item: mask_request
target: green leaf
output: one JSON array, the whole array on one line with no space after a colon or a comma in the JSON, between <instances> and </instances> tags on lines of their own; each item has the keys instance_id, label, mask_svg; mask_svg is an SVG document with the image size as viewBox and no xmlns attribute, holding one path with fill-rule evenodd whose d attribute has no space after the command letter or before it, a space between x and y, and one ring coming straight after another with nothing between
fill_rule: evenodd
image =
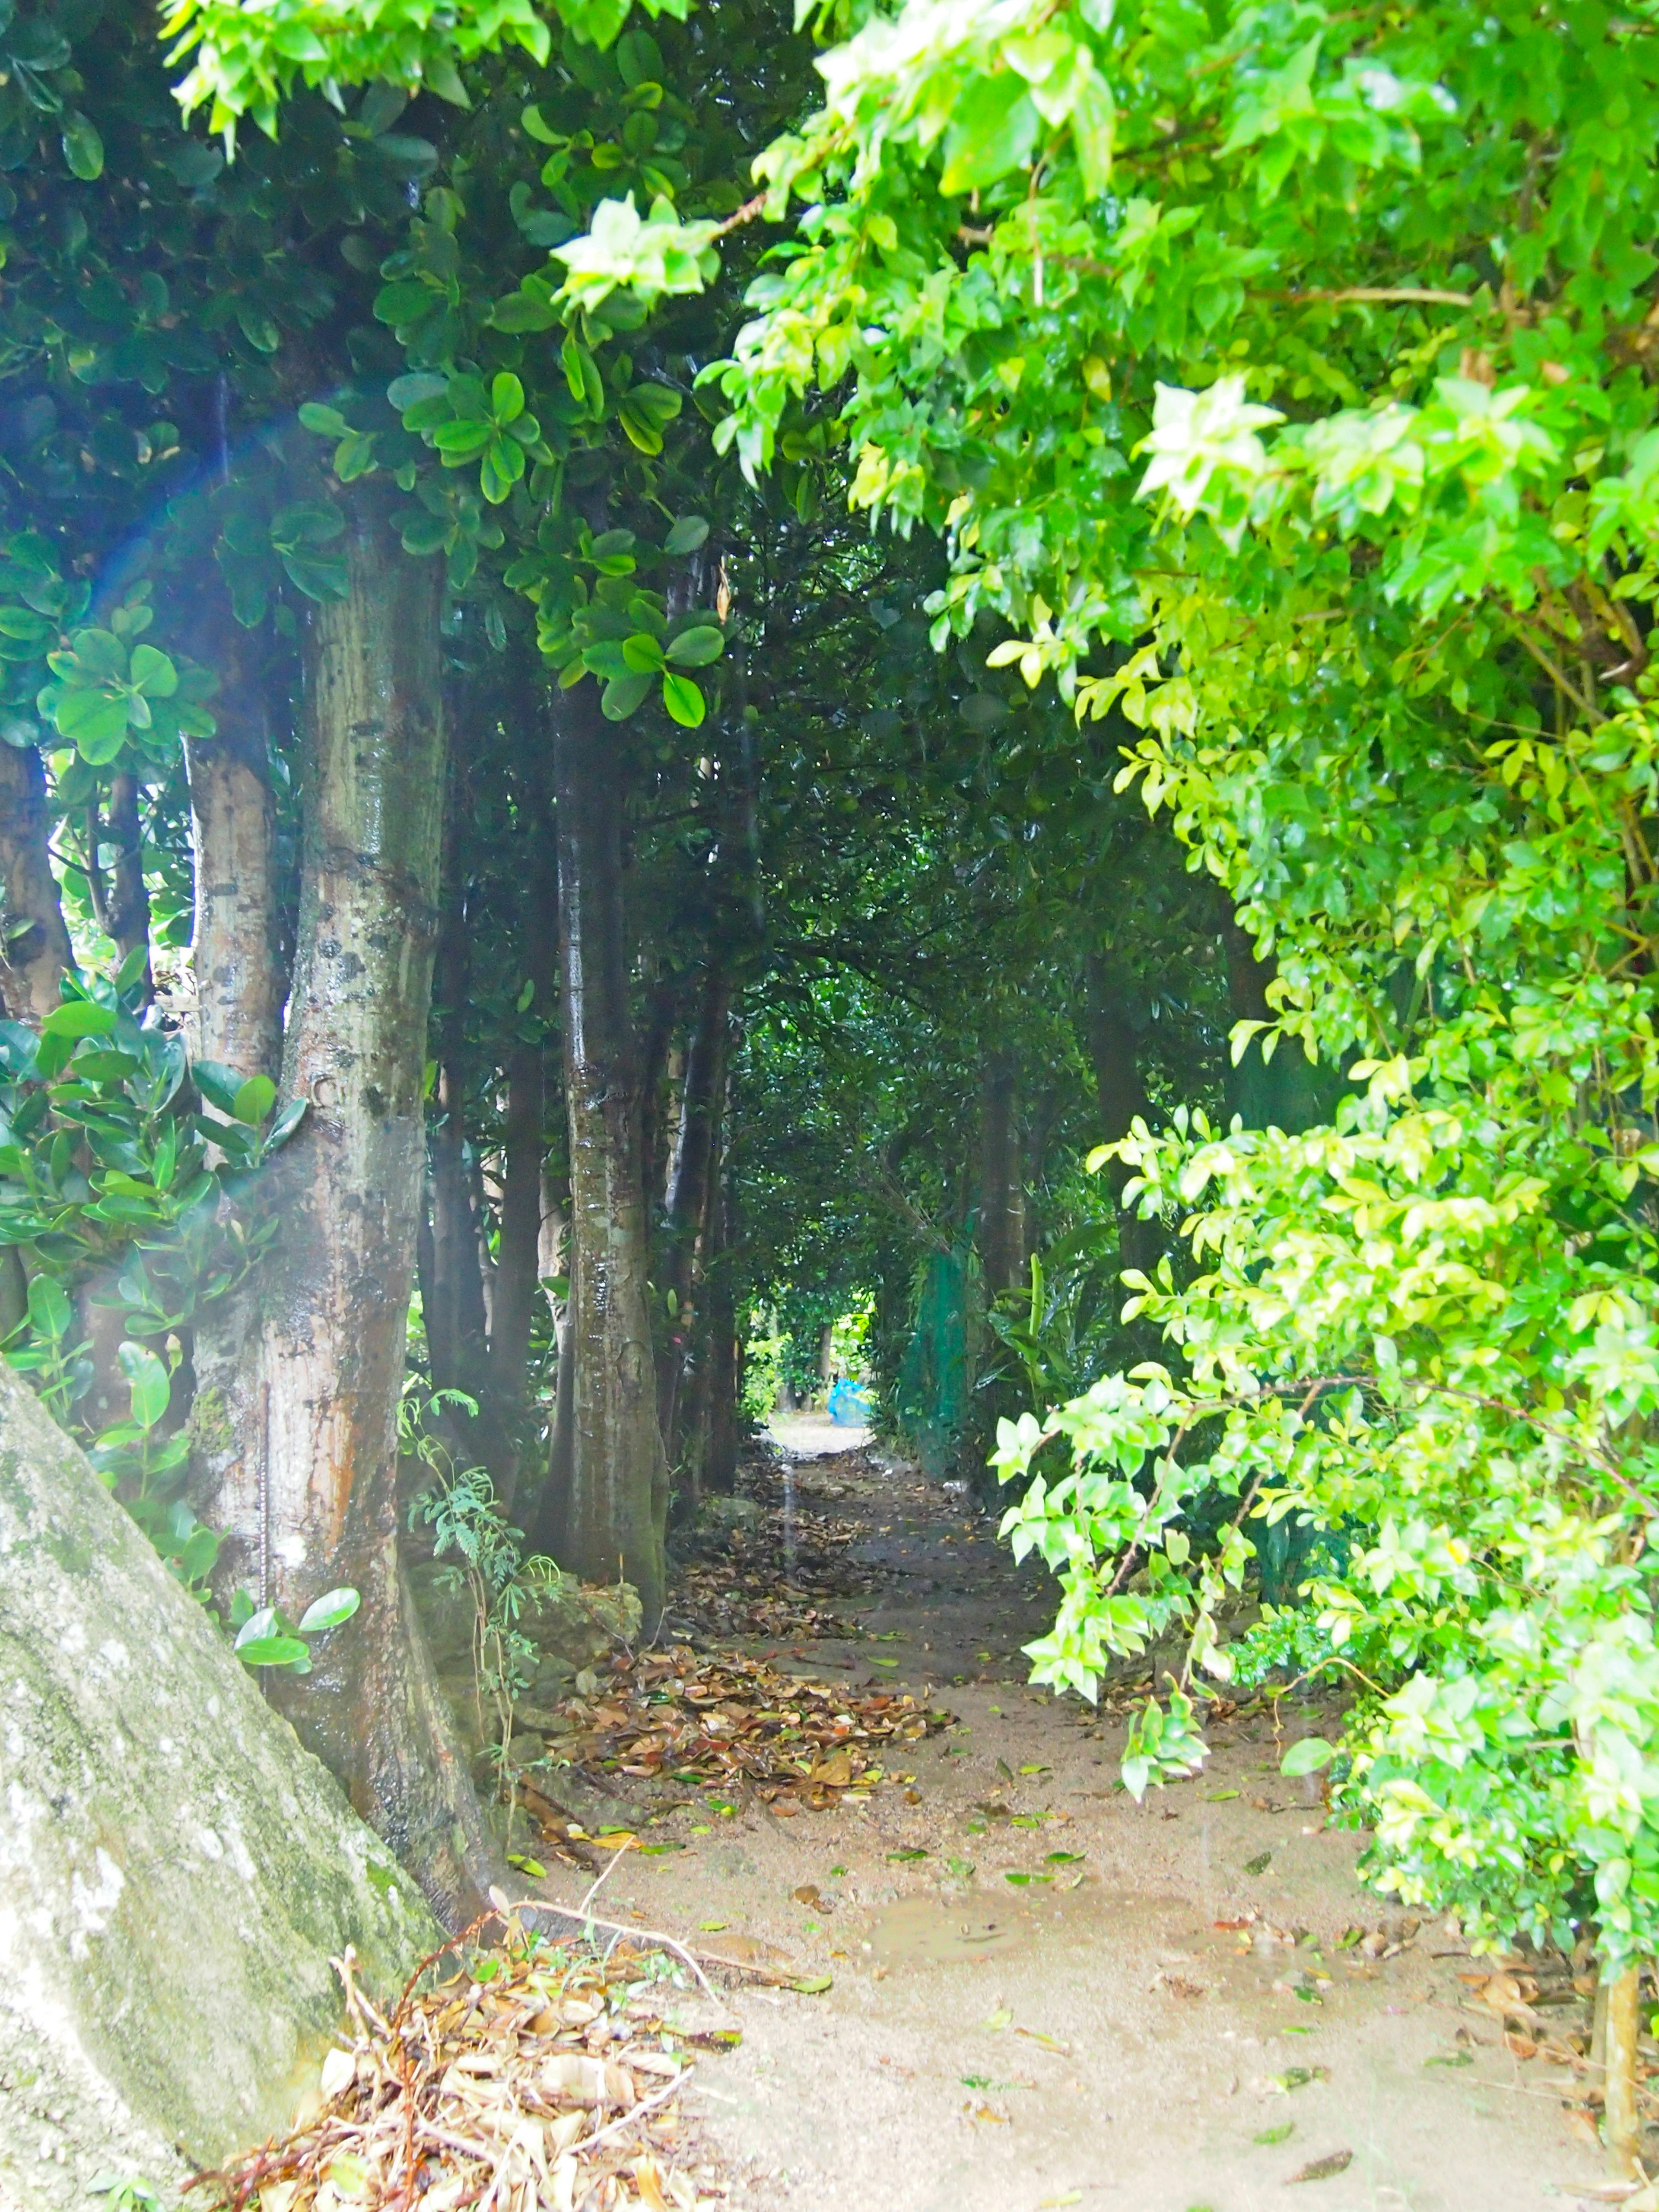
<instances>
[{"instance_id":1,"label":"green leaf","mask_svg":"<svg viewBox=\"0 0 1659 2212\"><path fill-rule=\"evenodd\" d=\"M706 704L700 687L690 678L668 671L663 677L664 702L671 717L682 726L695 728L701 726L706 716Z\"/></svg>"},{"instance_id":2,"label":"green leaf","mask_svg":"<svg viewBox=\"0 0 1659 2212\"><path fill-rule=\"evenodd\" d=\"M142 642L133 649L129 679L136 690L148 698L170 697L177 692L179 686L178 672L172 659L155 647Z\"/></svg>"},{"instance_id":3,"label":"green leaf","mask_svg":"<svg viewBox=\"0 0 1659 2212\"><path fill-rule=\"evenodd\" d=\"M75 744L82 757L91 765L106 765L118 756L127 743L130 724L127 698L96 689L76 689L59 693L55 702L54 720L60 734Z\"/></svg>"},{"instance_id":4,"label":"green leaf","mask_svg":"<svg viewBox=\"0 0 1659 2212\"><path fill-rule=\"evenodd\" d=\"M622 642L622 656L627 670L641 673L654 673L665 668L663 649L655 636L639 632Z\"/></svg>"},{"instance_id":5,"label":"green leaf","mask_svg":"<svg viewBox=\"0 0 1659 2212\"><path fill-rule=\"evenodd\" d=\"M276 1087L269 1077L260 1073L239 1085L229 1109L236 1121L249 1126L256 1126L270 1110L276 1095Z\"/></svg>"},{"instance_id":6,"label":"green leaf","mask_svg":"<svg viewBox=\"0 0 1659 2212\"><path fill-rule=\"evenodd\" d=\"M99 131L84 114L76 110L65 118L61 142L64 160L73 175L84 181L94 181L101 175L104 164L104 149Z\"/></svg>"},{"instance_id":7,"label":"green leaf","mask_svg":"<svg viewBox=\"0 0 1659 2212\"><path fill-rule=\"evenodd\" d=\"M314 1601L303 1615L298 1625L301 1635L320 1633L340 1625L356 1613L361 1604L361 1592L350 1586L343 1586L326 1593Z\"/></svg>"},{"instance_id":8,"label":"green leaf","mask_svg":"<svg viewBox=\"0 0 1659 2212\"><path fill-rule=\"evenodd\" d=\"M681 516L673 523L663 548L665 554L672 557L679 557L698 550L707 542L710 531L709 520L699 514Z\"/></svg>"},{"instance_id":9,"label":"green leaf","mask_svg":"<svg viewBox=\"0 0 1659 2212\"><path fill-rule=\"evenodd\" d=\"M160 1359L144 1346L125 1340L118 1348L118 1360L130 1387L132 1422L147 1433L167 1413L171 1395L170 1377Z\"/></svg>"},{"instance_id":10,"label":"green leaf","mask_svg":"<svg viewBox=\"0 0 1659 2212\"><path fill-rule=\"evenodd\" d=\"M336 439L352 434L352 427L336 408L314 402L301 404L298 410L298 418L302 427L319 434Z\"/></svg>"},{"instance_id":11,"label":"green leaf","mask_svg":"<svg viewBox=\"0 0 1659 2212\"><path fill-rule=\"evenodd\" d=\"M88 999L70 999L48 1012L40 1025L44 1036L69 1038L109 1035L115 1028L117 1018L114 1010Z\"/></svg>"},{"instance_id":12,"label":"green leaf","mask_svg":"<svg viewBox=\"0 0 1659 2212\"><path fill-rule=\"evenodd\" d=\"M702 624L681 632L668 643L666 650L668 659L679 666L691 668L709 665L722 655L725 641L723 630L712 625Z\"/></svg>"},{"instance_id":13,"label":"green leaf","mask_svg":"<svg viewBox=\"0 0 1659 2212\"><path fill-rule=\"evenodd\" d=\"M299 1672L302 1662L308 1671L309 1657L306 1644L296 1637L273 1634L249 1639L246 1642L239 1636L235 1647L238 1656L250 1667L274 1666L292 1668Z\"/></svg>"},{"instance_id":14,"label":"green leaf","mask_svg":"<svg viewBox=\"0 0 1659 2212\"><path fill-rule=\"evenodd\" d=\"M61 1284L52 1277L38 1273L30 1279L27 1297L28 1314L31 1325L36 1334L57 1343L69 1335L74 1316L70 1300Z\"/></svg>"},{"instance_id":15,"label":"green leaf","mask_svg":"<svg viewBox=\"0 0 1659 2212\"><path fill-rule=\"evenodd\" d=\"M1287 1749L1281 1761L1280 1772L1286 1777L1302 1777L1327 1766L1337 1756L1336 1747L1323 1739L1310 1736L1292 1743Z\"/></svg>"},{"instance_id":16,"label":"green leaf","mask_svg":"<svg viewBox=\"0 0 1659 2212\"><path fill-rule=\"evenodd\" d=\"M647 675L629 672L611 678L601 694L601 710L607 720L618 720L625 719L638 708L651 690L653 678Z\"/></svg>"}]
</instances>

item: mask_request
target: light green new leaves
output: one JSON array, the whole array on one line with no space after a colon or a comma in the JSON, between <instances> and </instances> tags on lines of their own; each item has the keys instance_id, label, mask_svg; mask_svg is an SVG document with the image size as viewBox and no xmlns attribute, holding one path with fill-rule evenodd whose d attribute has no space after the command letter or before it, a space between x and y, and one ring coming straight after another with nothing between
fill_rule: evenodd
<instances>
[{"instance_id":1,"label":"light green new leaves","mask_svg":"<svg viewBox=\"0 0 1659 2212\"><path fill-rule=\"evenodd\" d=\"M699 293L719 266L711 245L720 228L713 222L682 222L670 201L655 200L647 218L640 218L631 191L623 200L603 200L595 211L587 234L552 247L554 256L565 263L568 273L561 296L574 306L596 310L615 289L631 289L643 300Z\"/></svg>"}]
</instances>

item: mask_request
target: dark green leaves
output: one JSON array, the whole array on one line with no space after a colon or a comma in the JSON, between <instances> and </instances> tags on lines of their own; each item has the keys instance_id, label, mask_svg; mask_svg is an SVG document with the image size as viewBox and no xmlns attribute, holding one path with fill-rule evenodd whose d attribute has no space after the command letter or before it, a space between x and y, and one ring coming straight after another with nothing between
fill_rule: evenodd
<instances>
[{"instance_id":1,"label":"dark green leaves","mask_svg":"<svg viewBox=\"0 0 1659 2212\"><path fill-rule=\"evenodd\" d=\"M84 181L94 181L101 175L104 164L104 148L98 130L84 114L77 111L65 118L62 135L62 149L66 164L74 175Z\"/></svg>"},{"instance_id":2,"label":"dark green leaves","mask_svg":"<svg viewBox=\"0 0 1659 2212\"><path fill-rule=\"evenodd\" d=\"M306 596L315 600L344 598L349 587L344 554L328 550L344 532L344 519L337 507L327 500L312 499L292 502L274 514L270 524L270 542L290 581Z\"/></svg>"}]
</instances>

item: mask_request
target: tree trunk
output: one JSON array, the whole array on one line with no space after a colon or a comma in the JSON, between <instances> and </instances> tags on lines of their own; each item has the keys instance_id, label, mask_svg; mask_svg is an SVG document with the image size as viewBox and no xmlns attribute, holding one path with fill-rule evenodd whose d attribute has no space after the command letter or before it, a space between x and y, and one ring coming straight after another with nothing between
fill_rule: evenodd
<instances>
[{"instance_id":1,"label":"tree trunk","mask_svg":"<svg viewBox=\"0 0 1659 2212\"><path fill-rule=\"evenodd\" d=\"M985 1296L988 1305L1014 1282L1013 1212L1011 1198L1017 1165L1014 1068L1011 1056L1000 1049L987 1054L981 1079L978 1240Z\"/></svg>"},{"instance_id":2,"label":"tree trunk","mask_svg":"<svg viewBox=\"0 0 1659 2212\"><path fill-rule=\"evenodd\" d=\"M641 1173L648 1230L654 1226L656 1210L665 1203L667 1167L674 1146L671 1099L674 1087L677 1055L672 1048L680 1008L680 992L677 981L660 979L652 991L641 1061Z\"/></svg>"},{"instance_id":3,"label":"tree trunk","mask_svg":"<svg viewBox=\"0 0 1659 2212\"><path fill-rule=\"evenodd\" d=\"M213 738L185 739L194 848L194 922L191 954L197 1005L188 1029L193 1056L229 1066L243 1077L277 1072L285 984L280 957L273 801L267 769L267 738L263 696L245 662L248 643L227 619L216 635L215 663L222 682L214 704L217 729Z\"/></svg>"},{"instance_id":4,"label":"tree trunk","mask_svg":"<svg viewBox=\"0 0 1659 2212\"><path fill-rule=\"evenodd\" d=\"M509 1431L524 1409L528 1395L528 1355L538 1287L544 1102L542 1046L537 1042L516 1043L508 1057L500 1230L489 1341L489 1380L496 1419ZM513 1485L510 1478L501 1486L504 1499L510 1504Z\"/></svg>"},{"instance_id":5,"label":"tree trunk","mask_svg":"<svg viewBox=\"0 0 1659 2212\"><path fill-rule=\"evenodd\" d=\"M18 749L0 741L0 999L10 1018L37 1024L60 1002L59 977L76 963L50 862L46 781L40 755L33 748Z\"/></svg>"},{"instance_id":6,"label":"tree trunk","mask_svg":"<svg viewBox=\"0 0 1659 2212\"><path fill-rule=\"evenodd\" d=\"M716 962L707 971L688 1053L657 1279L665 1310L672 1301L672 1311L658 1361L658 1409L665 1449L672 1467L678 1460L678 1401L688 1346L693 1329L697 1240L708 1213L724 1089L731 990L729 974Z\"/></svg>"},{"instance_id":7,"label":"tree trunk","mask_svg":"<svg viewBox=\"0 0 1659 2212\"><path fill-rule=\"evenodd\" d=\"M1229 1117L1238 1115L1246 1127L1277 1127L1292 1134L1324 1120L1341 1086L1309 1060L1299 1042L1280 1041L1271 1060L1265 1059L1260 1037L1253 1036L1235 1063L1230 1055L1225 1085L1225 1109ZM1247 1021L1271 1024L1277 1018L1267 994L1276 971L1273 961L1258 958L1251 938L1224 902L1221 932L1229 983L1230 1012L1233 1024Z\"/></svg>"},{"instance_id":8,"label":"tree trunk","mask_svg":"<svg viewBox=\"0 0 1659 2212\"><path fill-rule=\"evenodd\" d=\"M668 1476L655 1407L653 1362L646 1301L648 1260L633 1036L629 1009L622 882L623 778L617 735L600 716L597 684L586 680L561 698L555 751L563 1024L572 1200L573 1270L566 1342L574 1357L566 1465L556 1465L550 1492L564 1504L560 1563L595 1582L624 1577L638 1589L648 1632L662 1612Z\"/></svg>"},{"instance_id":9,"label":"tree trunk","mask_svg":"<svg viewBox=\"0 0 1659 2212\"><path fill-rule=\"evenodd\" d=\"M704 1494L729 1494L735 1487L739 1437L738 1397L741 1379L732 1279L733 1200L728 1173L715 1176L704 1266L706 1316L704 1405L704 1439L698 1468L699 1486Z\"/></svg>"},{"instance_id":10,"label":"tree trunk","mask_svg":"<svg viewBox=\"0 0 1659 2212\"><path fill-rule=\"evenodd\" d=\"M1629 1966L1608 1982L1606 2004L1604 2099L1606 2148L1610 2172L1619 2179L1630 2179L1640 2172L1638 2159L1642 2140L1637 2046L1640 2030L1639 1969Z\"/></svg>"},{"instance_id":11,"label":"tree trunk","mask_svg":"<svg viewBox=\"0 0 1659 2212\"><path fill-rule=\"evenodd\" d=\"M520 933L532 995L506 1067L507 1089L500 1236L490 1337L490 1377L501 1424L511 1431L521 1427L531 1395L528 1359L541 1276L554 1270L542 1267L544 1180L550 1100L558 1103L556 1080L550 1084L549 1050L559 989L557 865L549 790L536 753L523 796L532 842ZM532 709L523 719L537 742L545 732ZM516 1455L512 1475L515 1487L520 1470Z\"/></svg>"},{"instance_id":12,"label":"tree trunk","mask_svg":"<svg viewBox=\"0 0 1659 2212\"><path fill-rule=\"evenodd\" d=\"M453 823L446 842L447 863L434 977L438 1114L429 1133L430 1220L429 1270L422 1275L422 1306L434 1386L478 1396L486 1383L487 1335L478 1232L466 1149L465 1011L469 990L468 936L464 885L455 878L456 831ZM458 778L452 781L451 806L460 801L461 787Z\"/></svg>"},{"instance_id":13,"label":"tree trunk","mask_svg":"<svg viewBox=\"0 0 1659 2212\"><path fill-rule=\"evenodd\" d=\"M114 944L121 966L140 951L144 957L137 977L146 1005L154 995L149 955L150 914L143 866L143 841L137 778L124 770L111 778L106 817L95 803L88 809L88 884L97 921ZM106 885L99 848L106 842L113 848L114 859L110 882Z\"/></svg>"},{"instance_id":14,"label":"tree trunk","mask_svg":"<svg viewBox=\"0 0 1659 2212\"><path fill-rule=\"evenodd\" d=\"M332 1638L310 1677L272 1680L282 1708L419 1881L440 1917L454 1924L481 1909L481 1877L496 1860L398 1568L396 1427L422 1180L422 1078L436 924L445 747L437 638L441 570L401 556L378 501L356 501L346 535L349 596L313 610L308 635L301 919L283 1067L283 1092L309 1100L311 1114L276 1166L282 1233L263 1267L258 1419L225 1487L223 1520L244 1575L295 1618L321 1592L343 1583L362 1594L351 1636Z\"/></svg>"},{"instance_id":15,"label":"tree trunk","mask_svg":"<svg viewBox=\"0 0 1659 2212\"><path fill-rule=\"evenodd\" d=\"M1121 996L1113 987L1103 958L1091 953L1085 964L1084 1012L1088 1054L1095 1075L1098 1121L1097 1141L1114 1142L1127 1135L1136 1117L1150 1121L1152 1110L1139 1071L1135 1033ZM1107 1164L1106 1176L1119 1212L1120 1254L1124 1267L1146 1270L1152 1267L1159 1243L1156 1223L1144 1222L1124 1206L1124 1193L1132 1172L1123 1162L1115 1159Z\"/></svg>"}]
</instances>

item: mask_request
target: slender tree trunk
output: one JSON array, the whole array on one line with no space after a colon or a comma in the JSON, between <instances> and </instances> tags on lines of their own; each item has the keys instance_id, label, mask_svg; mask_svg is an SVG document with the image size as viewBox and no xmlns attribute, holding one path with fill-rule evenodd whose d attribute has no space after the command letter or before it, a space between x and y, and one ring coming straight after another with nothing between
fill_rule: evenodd
<instances>
[{"instance_id":1,"label":"slender tree trunk","mask_svg":"<svg viewBox=\"0 0 1659 2212\"><path fill-rule=\"evenodd\" d=\"M224 608L209 608L218 617L204 647L220 675L214 738L185 739L194 848L194 925L191 954L197 1001L186 1030L192 1056L228 1066L242 1078L279 1073L286 977L281 957L273 800L266 767L267 746L264 696L246 659L251 644ZM190 1423L196 1478L204 1497L214 1495L242 1419L250 1349L258 1328L258 1285L250 1280L207 1305L197 1318L191 1337L191 1394Z\"/></svg>"},{"instance_id":2,"label":"slender tree trunk","mask_svg":"<svg viewBox=\"0 0 1659 2212\"><path fill-rule=\"evenodd\" d=\"M101 825L102 838L114 848L114 860L108 889L105 890L96 848L100 836L97 808L93 808L91 836L94 849L88 858L100 923L114 943L122 965L141 951L144 958L137 978L145 1004L153 997L153 983L149 957L150 911L143 866L143 836L139 807L140 787L135 775L123 771L111 778L107 814Z\"/></svg>"},{"instance_id":3,"label":"slender tree trunk","mask_svg":"<svg viewBox=\"0 0 1659 2212\"><path fill-rule=\"evenodd\" d=\"M1014 1069L1011 1056L1000 1049L987 1054L981 1079L978 1239L985 1295L988 1304L1012 1285L1015 1276L1011 1193L1014 1182L1017 1158Z\"/></svg>"},{"instance_id":4,"label":"slender tree trunk","mask_svg":"<svg viewBox=\"0 0 1659 2212\"><path fill-rule=\"evenodd\" d=\"M652 991L641 1060L641 1172L648 1230L654 1226L657 1209L665 1204L668 1166L675 1147L672 1100L676 1084L676 1061L673 1038L680 1012L680 992L677 981L660 979Z\"/></svg>"},{"instance_id":5,"label":"slender tree trunk","mask_svg":"<svg viewBox=\"0 0 1659 2212\"><path fill-rule=\"evenodd\" d=\"M734 1201L728 1172L714 1177L706 1258L705 1436L698 1468L700 1490L705 1494L731 1492L735 1487L739 1436L740 1359L737 1335L732 1257L735 1242Z\"/></svg>"},{"instance_id":6,"label":"slender tree trunk","mask_svg":"<svg viewBox=\"0 0 1659 2212\"><path fill-rule=\"evenodd\" d=\"M0 743L0 999L10 1018L38 1024L60 1002L59 977L76 965L49 854L46 791L43 765L38 750Z\"/></svg>"},{"instance_id":7,"label":"slender tree trunk","mask_svg":"<svg viewBox=\"0 0 1659 2212\"><path fill-rule=\"evenodd\" d=\"M1636 2176L1642 2136L1638 2066L1638 2045L1640 2029L1639 1970L1632 1966L1608 1982L1606 2006L1604 2099L1606 2147L1610 2171L1620 2179Z\"/></svg>"},{"instance_id":8,"label":"slender tree trunk","mask_svg":"<svg viewBox=\"0 0 1659 2212\"><path fill-rule=\"evenodd\" d=\"M466 1071L465 1012L469 987L468 939L464 886L457 878L455 855L458 835L453 823L446 842L446 879L434 974L437 1075L436 1115L429 1133L430 1260L422 1276L422 1306L434 1386L477 1395L484 1387L487 1337L478 1236L466 1146ZM463 787L452 778L451 805L459 805Z\"/></svg>"},{"instance_id":9,"label":"slender tree trunk","mask_svg":"<svg viewBox=\"0 0 1659 2212\"><path fill-rule=\"evenodd\" d=\"M1152 1109L1139 1070L1135 1032L1120 994L1114 988L1103 959L1091 953L1085 966L1084 1012L1087 1048L1096 1081L1098 1141L1112 1142L1127 1135L1136 1117L1150 1121ZM1119 1210L1120 1253L1126 1268L1144 1269L1151 1267L1158 1244L1157 1224L1143 1221L1124 1205L1124 1193L1132 1171L1121 1162L1115 1160L1107 1164L1107 1181Z\"/></svg>"},{"instance_id":10,"label":"slender tree trunk","mask_svg":"<svg viewBox=\"0 0 1659 2212\"><path fill-rule=\"evenodd\" d=\"M282 1232L263 1268L258 1401L222 1496L222 1518L244 1581L296 1616L325 1589L348 1583L362 1592L362 1610L315 1649L315 1672L303 1679L272 1676L272 1695L452 1924L479 1909L479 1877L495 1857L399 1571L397 1511L397 1419L423 1170L422 1074L436 925L445 749L437 629L441 570L402 556L379 501L356 501L346 535L349 595L312 611L307 654L307 748L300 931L283 1064L283 1091L311 1103L306 1123L275 1165Z\"/></svg>"},{"instance_id":11,"label":"slender tree trunk","mask_svg":"<svg viewBox=\"0 0 1659 2212\"><path fill-rule=\"evenodd\" d=\"M665 1309L672 1298L673 1312L658 1360L658 1408L665 1449L672 1467L678 1459L678 1399L694 1321L697 1239L708 1210L712 1175L718 1152L720 1111L724 1091L731 983L724 967L715 961L706 974L687 1058L657 1279Z\"/></svg>"},{"instance_id":12,"label":"slender tree trunk","mask_svg":"<svg viewBox=\"0 0 1659 2212\"><path fill-rule=\"evenodd\" d=\"M1329 1071L1314 1066L1297 1042L1280 1042L1271 1060L1264 1058L1260 1038L1253 1036L1235 1063L1230 1054L1225 1091L1226 1114L1239 1116L1246 1127L1277 1127L1293 1133L1324 1120L1340 1087ZM1239 924L1230 905L1223 905L1221 934L1228 977L1231 1022L1249 1021L1271 1024L1277 1018L1267 992L1276 973L1273 963L1258 958L1249 935Z\"/></svg>"},{"instance_id":13,"label":"slender tree trunk","mask_svg":"<svg viewBox=\"0 0 1659 2212\"><path fill-rule=\"evenodd\" d=\"M561 1563L593 1581L614 1580L619 1571L639 1589L648 1629L663 1607L668 1474L655 1408L653 1360L646 1302L648 1261L634 1046L628 998L622 880L623 775L617 734L600 716L597 684L586 681L561 698L555 752L566 1091L568 1118L574 1254L567 1343L573 1356L566 1468L556 1464L550 1493L564 1492Z\"/></svg>"},{"instance_id":14,"label":"slender tree trunk","mask_svg":"<svg viewBox=\"0 0 1659 2212\"><path fill-rule=\"evenodd\" d=\"M557 865L549 793L539 753L532 754L525 798L531 845L520 930L527 976L532 987L527 1024L509 1055L500 1237L490 1336L490 1379L504 1428L520 1430L530 1401L529 1352L542 1273L541 1255L549 1091L557 1102L557 1083L549 1085L549 1038L559 992ZM538 741L545 734L532 709L524 718ZM512 1485L515 1488L521 1467L515 1453Z\"/></svg>"},{"instance_id":15,"label":"slender tree trunk","mask_svg":"<svg viewBox=\"0 0 1659 2212\"><path fill-rule=\"evenodd\" d=\"M250 644L227 617L216 630L214 659L221 683L214 704L217 728L212 738L184 740L195 848L194 921L191 953L197 1004L188 1029L193 1055L230 1066L243 1077L276 1073L280 1057L285 981L280 956L274 809L267 768L267 730L263 695L246 661Z\"/></svg>"}]
</instances>

